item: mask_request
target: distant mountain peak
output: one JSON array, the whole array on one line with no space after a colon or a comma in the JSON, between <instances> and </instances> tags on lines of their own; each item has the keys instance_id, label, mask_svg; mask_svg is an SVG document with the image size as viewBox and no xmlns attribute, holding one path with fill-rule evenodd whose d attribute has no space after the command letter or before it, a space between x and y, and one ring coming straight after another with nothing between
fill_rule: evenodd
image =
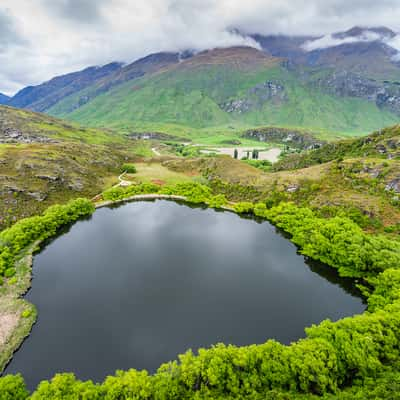
<instances>
[{"instance_id":1,"label":"distant mountain peak","mask_svg":"<svg viewBox=\"0 0 400 400\"><path fill-rule=\"evenodd\" d=\"M203 51L184 61L182 64L188 66L214 64L233 64L237 66L243 66L247 65L250 66L256 64L269 64L279 59L269 55L264 52L253 47L245 46L233 46L235 47L217 48Z\"/></svg>"},{"instance_id":2,"label":"distant mountain peak","mask_svg":"<svg viewBox=\"0 0 400 400\"><path fill-rule=\"evenodd\" d=\"M380 38L384 37L385 38L392 38L396 36L395 32L388 28L383 26L379 27L356 26L348 30L332 34L332 37L339 39L352 38L356 38L361 37L369 33L374 33Z\"/></svg>"},{"instance_id":3,"label":"distant mountain peak","mask_svg":"<svg viewBox=\"0 0 400 400\"><path fill-rule=\"evenodd\" d=\"M5 104L7 104L10 99L10 97L2 93L0 93L0 105Z\"/></svg>"},{"instance_id":4,"label":"distant mountain peak","mask_svg":"<svg viewBox=\"0 0 400 400\"><path fill-rule=\"evenodd\" d=\"M312 51L336 47L346 45L351 45L359 43L371 43L375 42L379 44L393 46L391 42L397 37L396 33L390 29L385 27L366 27L356 26L346 31L334 33L322 36L318 38L307 41L302 45L303 50L308 51Z\"/></svg>"}]
</instances>

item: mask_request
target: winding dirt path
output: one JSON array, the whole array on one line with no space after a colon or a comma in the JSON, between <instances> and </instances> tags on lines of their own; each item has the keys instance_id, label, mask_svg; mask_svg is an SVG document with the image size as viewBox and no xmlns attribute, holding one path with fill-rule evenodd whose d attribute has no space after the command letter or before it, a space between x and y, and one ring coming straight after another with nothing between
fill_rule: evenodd
<instances>
[{"instance_id":1,"label":"winding dirt path","mask_svg":"<svg viewBox=\"0 0 400 400\"><path fill-rule=\"evenodd\" d=\"M154 154L158 156L161 156L161 153L159 152L158 151L156 148L153 148L151 149Z\"/></svg>"}]
</instances>

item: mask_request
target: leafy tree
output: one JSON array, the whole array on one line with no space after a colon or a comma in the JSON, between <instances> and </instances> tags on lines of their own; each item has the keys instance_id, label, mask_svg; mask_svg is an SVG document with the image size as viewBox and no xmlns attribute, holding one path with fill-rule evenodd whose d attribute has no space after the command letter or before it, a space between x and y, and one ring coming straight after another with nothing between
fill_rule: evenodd
<instances>
[{"instance_id":1,"label":"leafy tree","mask_svg":"<svg viewBox=\"0 0 400 400\"><path fill-rule=\"evenodd\" d=\"M29 394L26 387L24 380L22 376L18 374L19 375L8 375L0 378L0 400L24 400L28 398Z\"/></svg>"},{"instance_id":2,"label":"leafy tree","mask_svg":"<svg viewBox=\"0 0 400 400\"><path fill-rule=\"evenodd\" d=\"M125 172L128 173L133 174L137 172L137 170L134 164L130 163L124 163L121 168L121 172Z\"/></svg>"},{"instance_id":3,"label":"leafy tree","mask_svg":"<svg viewBox=\"0 0 400 400\"><path fill-rule=\"evenodd\" d=\"M56 374L51 381L44 381L40 383L36 391L32 395L30 399L33 400L99 400L104 398L101 396L100 387L92 382L91 381L83 382L80 381L75 378L74 374L70 373L65 373L63 374Z\"/></svg>"}]
</instances>

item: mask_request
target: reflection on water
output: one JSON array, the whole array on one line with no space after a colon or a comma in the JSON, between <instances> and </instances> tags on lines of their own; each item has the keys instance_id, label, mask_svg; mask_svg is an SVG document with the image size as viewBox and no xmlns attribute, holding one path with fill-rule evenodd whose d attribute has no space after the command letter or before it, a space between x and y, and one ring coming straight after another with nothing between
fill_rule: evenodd
<instances>
[{"instance_id":1,"label":"reflection on water","mask_svg":"<svg viewBox=\"0 0 400 400\"><path fill-rule=\"evenodd\" d=\"M339 278L334 270L314 262L306 264L303 256L297 254L296 247L267 222L260 223L234 215L165 201L131 203L119 207L99 209L91 219L78 222L55 240L49 243L34 259L34 281L27 298L38 307L39 317L30 337L26 340L7 369L6 373L22 372L31 389L40 381L51 377L57 372L74 372L81 379L101 380L118 369L136 368L154 371L162 363L176 358L179 353L220 342L242 345L264 342L271 337L287 344L304 336L304 327L328 318L334 320L363 311L365 306L351 282Z\"/></svg>"}]
</instances>

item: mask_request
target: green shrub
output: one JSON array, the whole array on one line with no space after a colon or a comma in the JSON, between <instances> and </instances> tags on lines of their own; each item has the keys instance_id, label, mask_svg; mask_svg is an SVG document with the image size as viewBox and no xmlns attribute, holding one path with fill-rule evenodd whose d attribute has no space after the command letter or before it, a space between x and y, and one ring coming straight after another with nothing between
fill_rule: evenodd
<instances>
[{"instance_id":1,"label":"green shrub","mask_svg":"<svg viewBox=\"0 0 400 400\"><path fill-rule=\"evenodd\" d=\"M225 196L220 194L220 195L211 196L206 202L209 206L209 207L216 208L216 209L221 208L227 204L228 202Z\"/></svg>"},{"instance_id":2,"label":"green shrub","mask_svg":"<svg viewBox=\"0 0 400 400\"><path fill-rule=\"evenodd\" d=\"M5 270L4 275L6 278L10 278L14 276L16 273L16 269L12 267L10 268L9 268Z\"/></svg>"},{"instance_id":3,"label":"green shrub","mask_svg":"<svg viewBox=\"0 0 400 400\"><path fill-rule=\"evenodd\" d=\"M175 185L171 186L164 186L160 192L160 193L168 195L178 195L186 197L189 202L196 203L206 203L212 197L212 193L211 189L207 186L194 182L190 182L186 183L179 183Z\"/></svg>"},{"instance_id":4,"label":"green shrub","mask_svg":"<svg viewBox=\"0 0 400 400\"><path fill-rule=\"evenodd\" d=\"M356 277L366 277L375 275L391 267L400 267L400 245L398 241L390 240L382 236L375 236L367 234L354 222L347 218L335 217L330 219L318 218L310 209L298 207L291 203L283 203L268 210L256 208L255 215L265 218L292 235L292 241L300 247L303 254L338 269L341 276Z\"/></svg>"},{"instance_id":5,"label":"green shrub","mask_svg":"<svg viewBox=\"0 0 400 400\"><path fill-rule=\"evenodd\" d=\"M102 195L103 199L109 201L116 201L131 197L136 195L156 193L160 192L160 186L154 184L148 183L143 183L136 185L131 185L127 187L120 187L120 186L108 189Z\"/></svg>"},{"instance_id":6,"label":"green shrub","mask_svg":"<svg viewBox=\"0 0 400 400\"><path fill-rule=\"evenodd\" d=\"M0 378L0 400L24 400L28 398L29 394L26 388L25 382L21 375L8 375Z\"/></svg>"},{"instance_id":7,"label":"green shrub","mask_svg":"<svg viewBox=\"0 0 400 400\"><path fill-rule=\"evenodd\" d=\"M32 314L32 310L26 309L28 310L24 310L21 315L24 318L29 318Z\"/></svg>"},{"instance_id":8,"label":"green shrub","mask_svg":"<svg viewBox=\"0 0 400 400\"><path fill-rule=\"evenodd\" d=\"M99 391L99 387L90 381L84 382L77 380L73 374L69 373L63 374L56 374L51 381L45 381L41 382L36 390L30 398L30 400L97 400L103 399Z\"/></svg>"},{"instance_id":9,"label":"green shrub","mask_svg":"<svg viewBox=\"0 0 400 400\"><path fill-rule=\"evenodd\" d=\"M18 281L17 277L15 276L11 278L8 280L8 283L9 285L13 285L17 283Z\"/></svg>"},{"instance_id":10,"label":"green shrub","mask_svg":"<svg viewBox=\"0 0 400 400\"><path fill-rule=\"evenodd\" d=\"M240 203L236 203L233 208L234 208L235 212L240 213L238 214L247 213L253 212L254 208L254 204L249 202L238 202Z\"/></svg>"},{"instance_id":11,"label":"green shrub","mask_svg":"<svg viewBox=\"0 0 400 400\"><path fill-rule=\"evenodd\" d=\"M124 163L121 168L121 172L125 172L131 174L133 174L137 172L137 170L134 164L130 163Z\"/></svg>"}]
</instances>

